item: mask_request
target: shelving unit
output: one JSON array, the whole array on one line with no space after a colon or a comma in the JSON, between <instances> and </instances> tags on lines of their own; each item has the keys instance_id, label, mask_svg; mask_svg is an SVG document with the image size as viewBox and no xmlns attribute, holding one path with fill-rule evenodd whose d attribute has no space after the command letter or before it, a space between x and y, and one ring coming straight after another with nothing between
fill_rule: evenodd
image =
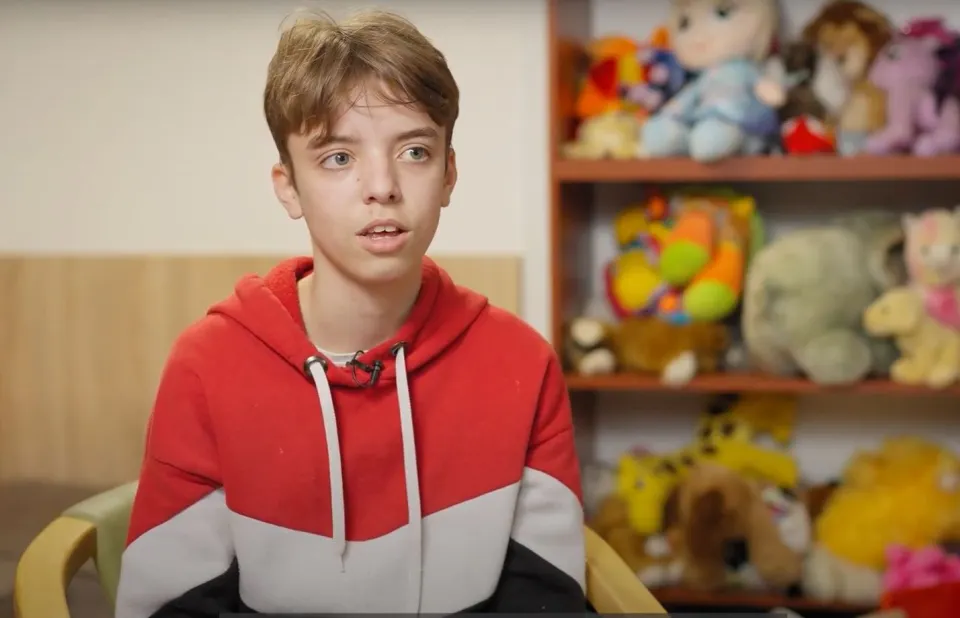
<instances>
[{"instance_id":1,"label":"shelving unit","mask_svg":"<svg viewBox=\"0 0 960 618\"><path fill-rule=\"evenodd\" d=\"M800 378L783 378L754 373L700 374L681 389L686 392L706 393L753 392L773 392L793 394L837 393L863 395L939 396L946 395L960 395L960 386L939 390L903 385L881 379L867 380L851 386L825 387ZM586 376L575 374L567 374L566 381L570 391L665 391L671 388L661 383L657 376L641 374L621 374L598 376Z\"/></svg>"},{"instance_id":2,"label":"shelving unit","mask_svg":"<svg viewBox=\"0 0 960 618\"><path fill-rule=\"evenodd\" d=\"M562 354L565 322L581 309L587 279L598 276L584 267L592 261L583 246L606 185L638 186L649 185L685 183L735 184L738 189L757 189L767 196L779 186L789 193L802 185L838 185L844 194L859 193L884 196L884 203L910 202L917 208L925 207L930 196L954 195L960 200L960 156L921 158L905 156L844 158L836 156L802 157L777 156L736 158L709 166L686 159L607 161L564 160L559 154L562 145L573 136L572 112L578 84L576 70L585 43L594 35L592 24L593 0L549 0L550 81L551 95L550 124L551 199L550 228L552 296L551 301L552 340ZM847 387L826 388L799 378L785 378L755 373L703 374L674 393L779 392L805 395L838 394L890 397L958 396L960 386L941 391L901 385L885 380L870 380ZM775 607L788 607L808 616L855 616L871 609L770 595L742 593L706 594L677 588L657 589L653 593L672 611L722 610L729 611L754 611ZM566 378L576 412L591 414L601 394L615 392L656 393L670 390L655 375L633 374L592 376L568 374ZM839 198L822 207L825 213L838 208Z\"/></svg>"},{"instance_id":3,"label":"shelving unit","mask_svg":"<svg viewBox=\"0 0 960 618\"><path fill-rule=\"evenodd\" d=\"M873 157L865 156L846 158L830 156L808 157L747 157L734 159L708 166L686 159L662 159L607 161L590 161L553 159L553 178L555 183L566 184L581 183L666 182L777 182L830 181L834 182L897 181L931 181L960 179L960 156L947 156L928 159L904 156Z\"/></svg>"},{"instance_id":4,"label":"shelving unit","mask_svg":"<svg viewBox=\"0 0 960 618\"><path fill-rule=\"evenodd\" d=\"M591 36L591 0L550 0L551 122L550 156L551 166L551 209L550 218L552 293L552 338L560 351L564 337L564 324L581 296L580 289L584 276L582 255L578 255L578 241L589 224L594 206L594 188L607 184L735 183L754 187L766 184L841 183L858 185L936 183L952 185L960 197L960 155L925 158L907 156L859 157L820 156L800 157L780 156L735 158L708 166L688 159L588 160L564 160L558 154L563 143L574 135L571 114L579 77L574 70L584 44ZM810 393L833 390L861 394L885 394L912 395L943 393L876 380L838 389L825 389L801 379L790 379L758 374L700 375L684 389L692 392L767 391ZM573 391L635 390L642 391L667 390L654 376L626 374L594 377L568 375L568 384ZM948 394L960 393L958 387L946 390Z\"/></svg>"}]
</instances>

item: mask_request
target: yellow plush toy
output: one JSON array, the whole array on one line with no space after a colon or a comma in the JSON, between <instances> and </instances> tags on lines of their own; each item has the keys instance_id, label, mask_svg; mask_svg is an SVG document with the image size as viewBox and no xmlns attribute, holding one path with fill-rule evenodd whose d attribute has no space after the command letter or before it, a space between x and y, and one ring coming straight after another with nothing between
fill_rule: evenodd
<instances>
[{"instance_id":1,"label":"yellow plush toy","mask_svg":"<svg viewBox=\"0 0 960 618\"><path fill-rule=\"evenodd\" d=\"M960 460L956 455L937 445L914 438L888 440L878 453L856 456L845 476L853 481L837 489L827 502L816 524L816 536L820 544L833 555L850 563L879 572L885 567L885 548L897 544L917 549L940 542L960 512Z\"/></svg>"},{"instance_id":2,"label":"yellow plush toy","mask_svg":"<svg viewBox=\"0 0 960 618\"><path fill-rule=\"evenodd\" d=\"M599 115L586 118L578 128L576 140L563 146L563 156L567 158L596 160L603 159L636 159L640 153L640 134L641 122L635 114L621 111L611 111Z\"/></svg>"},{"instance_id":3,"label":"yellow plush toy","mask_svg":"<svg viewBox=\"0 0 960 618\"><path fill-rule=\"evenodd\" d=\"M709 411L701 422L698 433L699 443L698 449L700 457L725 466L745 475L788 488L795 488L799 479L798 465L790 454L780 448L767 448L755 442L760 435L768 434L776 440L780 447L785 447L791 441L796 409L796 398L786 395L762 394L758 395L745 395L735 398L731 405Z\"/></svg>"},{"instance_id":4,"label":"yellow plush toy","mask_svg":"<svg viewBox=\"0 0 960 618\"><path fill-rule=\"evenodd\" d=\"M699 434L707 438L710 434L725 433L735 435L741 441L751 442L761 435L768 434L781 446L787 446L791 441L795 422L797 403L797 398L788 394L745 394L720 402L720 407L705 415L700 423Z\"/></svg>"},{"instance_id":5,"label":"yellow plush toy","mask_svg":"<svg viewBox=\"0 0 960 618\"><path fill-rule=\"evenodd\" d=\"M621 457L617 471L617 493L626 503L631 526L639 535L648 536L662 532L664 507L673 490L699 462L709 462L721 465L745 476L790 489L797 487L799 474L797 463L789 453L783 450L764 447L754 442L755 437L766 430L785 443L791 438L796 400L788 396L763 395L757 397L745 396L725 412L710 415L700 426L696 439L686 447L666 454L628 453Z\"/></svg>"},{"instance_id":6,"label":"yellow plush toy","mask_svg":"<svg viewBox=\"0 0 960 618\"><path fill-rule=\"evenodd\" d=\"M701 458L724 466L748 477L772 483L784 488L792 489L798 486L799 474L797 463L789 453L767 448L748 442L743 441L736 435L715 434L701 442L699 452Z\"/></svg>"},{"instance_id":7,"label":"yellow plush toy","mask_svg":"<svg viewBox=\"0 0 960 618\"><path fill-rule=\"evenodd\" d=\"M901 356L890 368L891 378L899 383L940 388L951 386L960 380L960 331L945 326L927 313L918 290L910 285L889 290L865 310L863 318L864 328L872 335L878 337L894 337Z\"/></svg>"},{"instance_id":8,"label":"yellow plush toy","mask_svg":"<svg viewBox=\"0 0 960 618\"><path fill-rule=\"evenodd\" d=\"M638 534L645 537L662 533L664 507L670 494L695 463L695 459L684 451L664 455L628 453L622 456L619 462L617 473L617 495L626 503L629 525Z\"/></svg>"},{"instance_id":9,"label":"yellow plush toy","mask_svg":"<svg viewBox=\"0 0 960 618\"><path fill-rule=\"evenodd\" d=\"M663 219L666 214L666 204L661 197L653 196L647 202L630 205L619 212L613 222L614 233L620 253L607 268L607 288L611 303L620 317L634 316L652 310L655 306L657 299L667 288L658 271L656 264L660 248L670 233Z\"/></svg>"}]
</instances>

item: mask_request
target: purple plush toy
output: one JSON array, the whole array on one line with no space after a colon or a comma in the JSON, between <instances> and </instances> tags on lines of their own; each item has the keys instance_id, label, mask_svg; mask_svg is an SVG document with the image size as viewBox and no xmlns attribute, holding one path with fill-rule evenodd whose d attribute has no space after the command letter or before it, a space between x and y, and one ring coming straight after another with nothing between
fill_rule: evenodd
<instances>
[{"instance_id":1,"label":"purple plush toy","mask_svg":"<svg viewBox=\"0 0 960 618\"><path fill-rule=\"evenodd\" d=\"M878 55L869 73L870 81L885 92L887 101L887 125L868 139L865 148L868 153L880 155L907 152L920 156L932 156L960 151L960 99L957 95L954 50L957 43L956 38L947 41L942 32L932 33L928 24L917 22L894 38Z\"/></svg>"}]
</instances>

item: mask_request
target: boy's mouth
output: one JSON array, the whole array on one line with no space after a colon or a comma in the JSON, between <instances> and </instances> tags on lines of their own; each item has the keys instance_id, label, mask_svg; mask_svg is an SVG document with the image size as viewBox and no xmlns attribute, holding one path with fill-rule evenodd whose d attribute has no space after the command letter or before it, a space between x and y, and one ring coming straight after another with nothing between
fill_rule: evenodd
<instances>
[{"instance_id":1,"label":"boy's mouth","mask_svg":"<svg viewBox=\"0 0 960 618\"><path fill-rule=\"evenodd\" d=\"M408 231L395 222L391 221L387 222L375 222L369 225L360 231L357 235L373 240L394 238L406 233Z\"/></svg>"}]
</instances>

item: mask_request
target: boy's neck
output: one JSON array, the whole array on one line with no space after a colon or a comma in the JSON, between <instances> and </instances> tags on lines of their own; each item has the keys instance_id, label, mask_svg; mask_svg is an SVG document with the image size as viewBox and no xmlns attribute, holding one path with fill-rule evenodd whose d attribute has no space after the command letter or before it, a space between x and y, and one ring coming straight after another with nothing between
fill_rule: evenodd
<instances>
[{"instance_id":1,"label":"boy's neck","mask_svg":"<svg viewBox=\"0 0 960 618\"><path fill-rule=\"evenodd\" d=\"M394 335L405 321L417 298L421 282L421 269L412 269L410 275L378 287L365 286L347 278L321 256L314 256L314 271L298 282L298 293L305 326L311 342L319 348L332 353L345 353L371 349Z\"/></svg>"}]
</instances>

